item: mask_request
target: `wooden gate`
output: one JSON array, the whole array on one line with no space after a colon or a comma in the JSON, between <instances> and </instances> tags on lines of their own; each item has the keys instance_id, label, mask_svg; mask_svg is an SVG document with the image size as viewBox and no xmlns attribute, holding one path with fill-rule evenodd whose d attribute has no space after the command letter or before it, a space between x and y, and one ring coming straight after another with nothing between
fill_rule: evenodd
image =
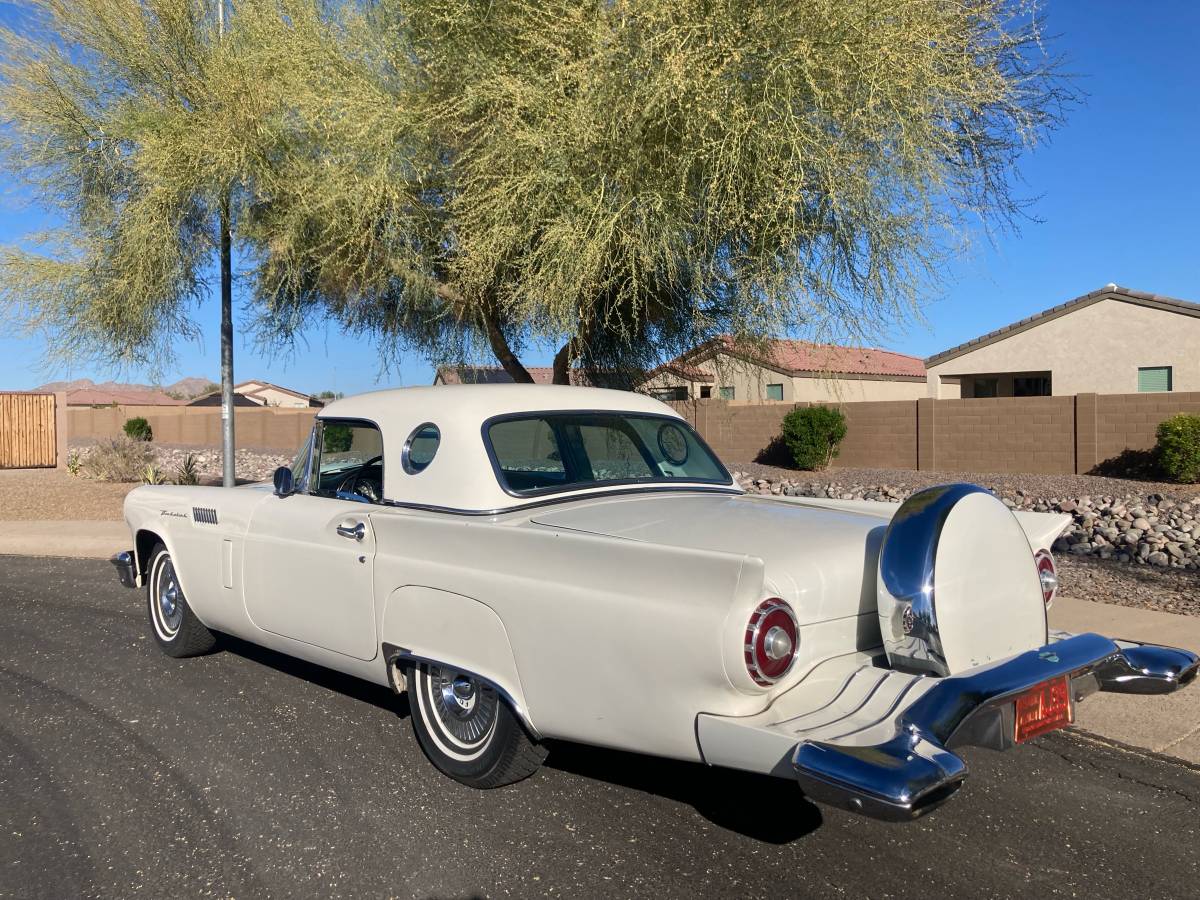
<instances>
[{"instance_id":1,"label":"wooden gate","mask_svg":"<svg viewBox=\"0 0 1200 900\"><path fill-rule=\"evenodd\" d=\"M54 394L20 393L0 393L0 469L15 468L54 467L57 463L56 408Z\"/></svg>"}]
</instances>

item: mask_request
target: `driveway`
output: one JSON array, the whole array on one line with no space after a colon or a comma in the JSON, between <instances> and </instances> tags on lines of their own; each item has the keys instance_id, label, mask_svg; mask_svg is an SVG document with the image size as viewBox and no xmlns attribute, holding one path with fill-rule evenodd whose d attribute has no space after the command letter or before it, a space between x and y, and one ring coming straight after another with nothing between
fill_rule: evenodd
<instances>
[{"instance_id":1,"label":"driveway","mask_svg":"<svg viewBox=\"0 0 1200 900\"><path fill-rule=\"evenodd\" d=\"M966 751L972 774L955 801L914 825L887 825L812 806L786 781L569 745L554 745L544 771L511 788L478 793L445 779L424 760L408 726L406 704L388 691L238 642L208 657L177 662L161 655L147 634L140 594L119 588L106 562L0 556L0 896L41 897L142 895L471 897L478 896L991 896L1188 897L1200 892L1200 769L1063 733L1014 752Z\"/></svg>"}]
</instances>

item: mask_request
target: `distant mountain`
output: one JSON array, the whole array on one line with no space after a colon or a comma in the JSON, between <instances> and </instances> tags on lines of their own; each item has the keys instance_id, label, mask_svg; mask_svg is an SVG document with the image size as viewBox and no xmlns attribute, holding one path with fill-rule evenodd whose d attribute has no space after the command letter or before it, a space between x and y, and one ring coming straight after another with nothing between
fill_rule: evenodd
<instances>
[{"instance_id":1,"label":"distant mountain","mask_svg":"<svg viewBox=\"0 0 1200 900\"><path fill-rule=\"evenodd\" d=\"M124 383L109 381L98 383L88 378L51 382L33 389L47 392L88 390L142 393L161 392L178 396L184 399L190 399L204 393L207 386L213 383L211 379L191 375L166 386L132 383Z\"/></svg>"}]
</instances>

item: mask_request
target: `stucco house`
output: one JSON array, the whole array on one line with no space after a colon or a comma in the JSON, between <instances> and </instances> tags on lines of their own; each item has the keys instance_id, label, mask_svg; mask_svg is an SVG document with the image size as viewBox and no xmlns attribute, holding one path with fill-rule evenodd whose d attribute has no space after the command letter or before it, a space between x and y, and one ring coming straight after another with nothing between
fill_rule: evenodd
<instances>
[{"instance_id":1,"label":"stucco house","mask_svg":"<svg viewBox=\"0 0 1200 900\"><path fill-rule=\"evenodd\" d=\"M309 395L260 380L250 380L234 386L234 407L317 408L324 406L323 402ZM219 390L190 401L192 406L221 406L221 396Z\"/></svg>"},{"instance_id":2,"label":"stucco house","mask_svg":"<svg viewBox=\"0 0 1200 900\"><path fill-rule=\"evenodd\" d=\"M1111 284L925 359L928 396L936 398L1014 396L1069 395L1084 393L1115 394L1173 391L1200 391L1200 304L1134 290Z\"/></svg>"},{"instance_id":3,"label":"stucco house","mask_svg":"<svg viewBox=\"0 0 1200 900\"><path fill-rule=\"evenodd\" d=\"M916 399L926 395L926 371L922 359L887 350L822 344L786 339L773 339L760 346L740 345L727 335L713 339L650 372L640 389L663 400L712 399L755 402L774 401L820 401L843 402Z\"/></svg>"}]
</instances>

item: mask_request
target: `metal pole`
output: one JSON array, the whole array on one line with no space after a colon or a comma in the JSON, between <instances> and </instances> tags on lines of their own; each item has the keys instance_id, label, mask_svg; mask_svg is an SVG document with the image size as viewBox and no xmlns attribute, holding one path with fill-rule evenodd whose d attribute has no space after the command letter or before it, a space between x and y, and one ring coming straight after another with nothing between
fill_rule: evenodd
<instances>
[{"instance_id":1,"label":"metal pole","mask_svg":"<svg viewBox=\"0 0 1200 900\"><path fill-rule=\"evenodd\" d=\"M220 263L221 315L220 339L221 349L222 423L222 459L223 485L228 488L236 485L236 476L234 402L232 297L231 229L229 195L227 191L221 198L220 209ZM217 0L218 38L224 38L224 0Z\"/></svg>"}]
</instances>

